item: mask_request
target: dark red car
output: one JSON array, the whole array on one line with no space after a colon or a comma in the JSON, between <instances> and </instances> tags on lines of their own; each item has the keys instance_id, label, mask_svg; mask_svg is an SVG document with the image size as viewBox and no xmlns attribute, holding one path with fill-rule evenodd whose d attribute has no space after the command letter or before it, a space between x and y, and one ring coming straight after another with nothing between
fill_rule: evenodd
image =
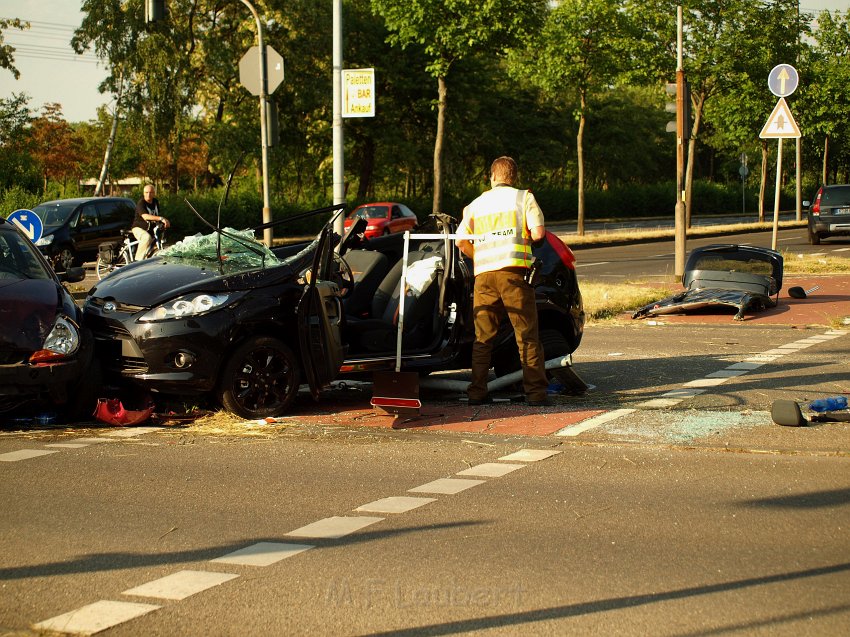
<instances>
[{"instance_id":1,"label":"dark red car","mask_svg":"<svg viewBox=\"0 0 850 637\"><path fill-rule=\"evenodd\" d=\"M345 229L349 228L355 219L360 218L366 219L368 224L365 232L366 238L372 238L412 230L417 227L418 223L417 215L405 205L393 202L378 202L360 205L349 214L345 220Z\"/></svg>"}]
</instances>

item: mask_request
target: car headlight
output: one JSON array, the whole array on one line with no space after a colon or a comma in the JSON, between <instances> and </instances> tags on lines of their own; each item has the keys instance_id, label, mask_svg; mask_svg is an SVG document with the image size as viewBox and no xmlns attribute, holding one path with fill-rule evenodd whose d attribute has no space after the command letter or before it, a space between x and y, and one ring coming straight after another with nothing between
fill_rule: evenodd
<instances>
[{"instance_id":1,"label":"car headlight","mask_svg":"<svg viewBox=\"0 0 850 637\"><path fill-rule=\"evenodd\" d=\"M52 244L54 239L53 233L48 235L42 236L39 240L35 242L35 246L48 246Z\"/></svg>"},{"instance_id":2,"label":"car headlight","mask_svg":"<svg viewBox=\"0 0 850 637\"><path fill-rule=\"evenodd\" d=\"M380 229L380 226L376 225L367 225L366 230L376 230Z\"/></svg>"},{"instance_id":3,"label":"car headlight","mask_svg":"<svg viewBox=\"0 0 850 637\"><path fill-rule=\"evenodd\" d=\"M197 293L180 297L153 308L140 317L139 322L149 322L169 320L204 315L224 306L235 297L231 294L217 294Z\"/></svg>"},{"instance_id":4,"label":"car headlight","mask_svg":"<svg viewBox=\"0 0 850 637\"><path fill-rule=\"evenodd\" d=\"M78 326L71 320L63 316L59 316L44 343L43 348L33 354L30 358L30 363L41 363L63 358L74 355L80 347L80 335Z\"/></svg>"}]
</instances>

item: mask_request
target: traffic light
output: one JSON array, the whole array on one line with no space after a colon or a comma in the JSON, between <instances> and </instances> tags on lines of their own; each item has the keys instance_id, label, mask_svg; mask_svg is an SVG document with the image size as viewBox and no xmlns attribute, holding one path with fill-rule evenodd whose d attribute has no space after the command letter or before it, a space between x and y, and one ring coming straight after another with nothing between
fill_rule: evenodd
<instances>
[{"instance_id":1,"label":"traffic light","mask_svg":"<svg viewBox=\"0 0 850 637\"><path fill-rule=\"evenodd\" d=\"M164 20L166 15L165 0L144 0L145 4L145 23L155 23Z\"/></svg>"},{"instance_id":2,"label":"traffic light","mask_svg":"<svg viewBox=\"0 0 850 637\"><path fill-rule=\"evenodd\" d=\"M665 105L666 112L676 114L676 119L667 123L666 130L668 132L677 133L677 136L681 136L683 140L689 139L691 132L691 100L689 84L682 73L675 83L667 83L665 88L666 92L671 98L675 98L675 102L667 102ZM682 87L681 92L679 89L680 82Z\"/></svg>"}]
</instances>

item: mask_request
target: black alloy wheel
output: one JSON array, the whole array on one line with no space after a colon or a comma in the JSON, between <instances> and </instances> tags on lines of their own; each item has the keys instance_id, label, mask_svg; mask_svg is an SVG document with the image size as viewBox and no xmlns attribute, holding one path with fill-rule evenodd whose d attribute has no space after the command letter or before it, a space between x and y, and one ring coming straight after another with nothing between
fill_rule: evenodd
<instances>
[{"instance_id":1,"label":"black alloy wheel","mask_svg":"<svg viewBox=\"0 0 850 637\"><path fill-rule=\"evenodd\" d=\"M290 407L297 394L300 382L300 370L297 358L288 345L279 339L265 336L257 336L249 339L235 350L224 367L220 379L219 400L226 410L246 419L259 419L280 415Z\"/></svg>"}]
</instances>

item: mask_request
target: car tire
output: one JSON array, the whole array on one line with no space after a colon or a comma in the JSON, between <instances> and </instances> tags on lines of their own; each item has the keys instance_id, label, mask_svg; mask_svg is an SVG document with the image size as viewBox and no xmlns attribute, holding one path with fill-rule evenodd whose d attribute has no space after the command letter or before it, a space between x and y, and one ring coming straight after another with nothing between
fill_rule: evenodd
<instances>
[{"instance_id":1,"label":"car tire","mask_svg":"<svg viewBox=\"0 0 850 637\"><path fill-rule=\"evenodd\" d=\"M117 269L127 264L127 259L125 254L122 250L122 252L113 264L104 262L98 257L96 268L96 273L99 280L104 278Z\"/></svg>"},{"instance_id":2,"label":"car tire","mask_svg":"<svg viewBox=\"0 0 850 637\"><path fill-rule=\"evenodd\" d=\"M289 346L281 340L266 336L257 336L249 339L236 348L226 363L220 376L218 398L223 407L228 411L246 419L259 419L283 414L291 406L297 394L300 382L300 372L299 361Z\"/></svg>"},{"instance_id":3,"label":"car tire","mask_svg":"<svg viewBox=\"0 0 850 637\"><path fill-rule=\"evenodd\" d=\"M808 238L810 245L819 245L821 241L821 236L816 232L809 228L808 233Z\"/></svg>"},{"instance_id":4,"label":"car tire","mask_svg":"<svg viewBox=\"0 0 850 637\"><path fill-rule=\"evenodd\" d=\"M53 260L54 270L63 272L76 265L77 257L73 249L73 248L66 246L59 249L59 250L54 256Z\"/></svg>"}]
</instances>

